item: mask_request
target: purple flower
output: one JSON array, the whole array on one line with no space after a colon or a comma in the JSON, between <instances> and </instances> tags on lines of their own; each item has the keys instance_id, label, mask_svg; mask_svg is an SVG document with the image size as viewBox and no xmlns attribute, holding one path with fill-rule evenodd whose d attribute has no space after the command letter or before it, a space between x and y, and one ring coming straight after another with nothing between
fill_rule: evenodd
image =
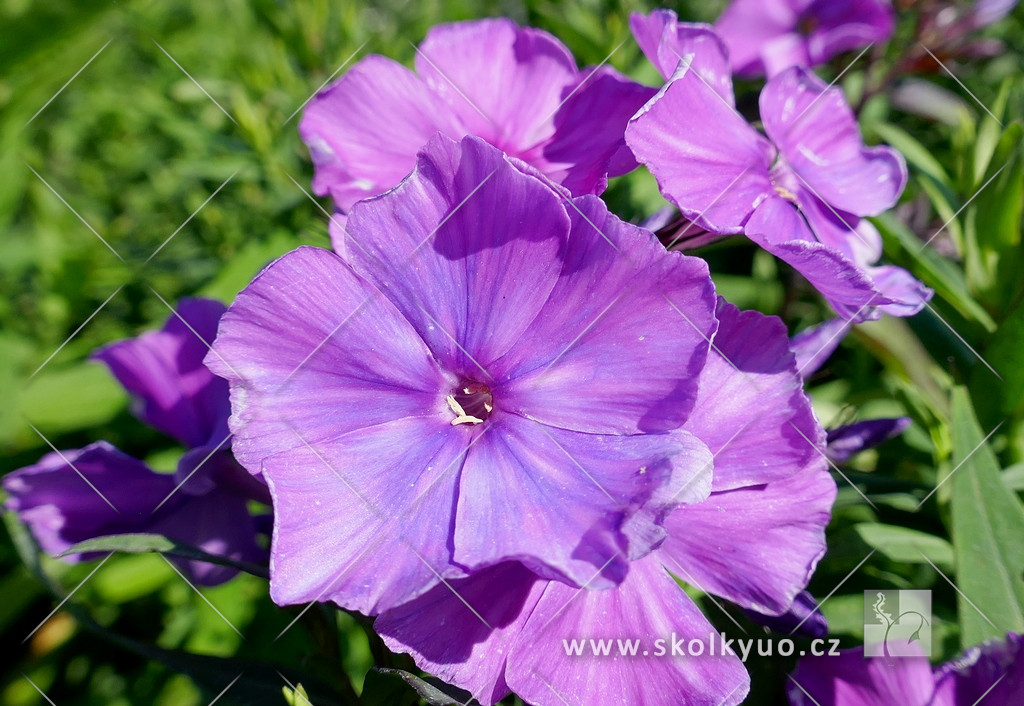
<instances>
[{"instance_id":1,"label":"purple flower","mask_svg":"<svg viewBox=\"0 0 1024 706\"><path fill-rule=\"evenodd\" d=\"M906 416L895 418L869 419L830 429L827 434L827 455L834 463L844 463L860 452L876 446L900 434L910 425L912 420Z\"/></svg>"},{"instance_id":2,"label":"purple flower","mask_svg":"<svg viewBox=\"0 0 1024 706\"><path fill-rule=\"evenodd\" d=\"M203 549L209 553L244 561L261 561L266 553L257 543L256 519L250 515L247 504L250 499L269 502L266 486L241 468L229 452L227 425L229 402L226 382L216 377L202 364L225 306L213 300L184 299L162 329L107 346L94 353L133 396L139 418L181 442L187 448L173 476L154 472L146 464L101 441L81 449L47 454L36 464L10 474L3 478L3 486L10 496L6 505L26 523L44 551L56 556L78 542L104 535L134 532L154 532ZM199 561L180 562L194 581L213 586L235 576L236 570ZM74 562L84 558L73 554L65 559Z\"/></svg>"},{"instance_id":3,"label":"purple flower","mask_svg":"<svg viewBox=\"0 0 1024 706\"><path fill-rule=\"evenodd\" d=\"M769 80L760 97L761 116L769 141L734 110L731 90L724 91L722 81L709 82L705 75L726 76L722 55L700 27L674 27L656 13L648 18L634 16L634 31L641 37L663 27L664 41L681 60L672 78L630 122L625 138L639 161L647 165L656 177L663 194L700 227L718 234L743 234L802 273L844 318L858 320L880 317L882 312L905 317L920 311L932 293L904 270L893 266L873 266L881 254L881 238L864 216L876 215L895 204L906 182L906 167L899 153L888 147L864 147L855 118L838 89L827 87L821 80L802 69L792 68ZM650 51L650 40L642 39L640 45Z\"/></svg>"},{"instance_id":4,"label":"purple flower","mask_svg":"<svg viewBox=\"0 0 1024 706\"><path fill-rule=\"evenodd\" d=\"M891 706L975 706L979 704L1007 705L1024 703L1024 657L1021 653L1022 636L1009 632L1005 642L990 642L969 649L959 658L933 669L924 655L890 659L865 657L861 648L842 651L839 657L805 657L800 662L788 688L790 703L794 706Z\"/></svg>"},{"instance_id":5,"label":"purple flower","mask_svg":"<svg viewBox=\"0 0 1024 706\"><path fill-rule=\"evenodd\" d=\"M415 166L417 153L438 131L456 140L470 133L525 161L577 195L602 192L609 177L629 172L637 166L622 139L627 120L654 94L654 90L632 82L609 67L579 70L568 49L551 34L532 28L521 28L508 19L490 19L434 26L417 51L414 72L389 59L374 55L362 60L309 104L298 130L309 147L315 167L313 190L318 195L331 195L337 208L347 213L356 201L384 192L399 183ZM340 253L344 244L338 222L332 222L332 237Z\"/></svg>"},{"instance_id":6,"label":"purple flower","mask_svg":"<svg viewBox=\"0 0 1024 706\"><path fill-rule=\"evenodd\" d=\"M529 703L545 706L568 703L687 704L738 704L746 695L750 681L738 657L724 652L715 630L669 573L698 588L747 608L776 616L791 610L825 549L824 532L836 491L823 457L823 433L803 392L781 321L752 312L742 312L723 302L718 307L719 326L710 356L696 383L698 390L695 408L684 426L714 453L713 491L706 502L678 506L665 521L666 540L651 553L630 563L626 579L613 590L585 590L540 578L518 563L506 563L436 587L414 601L380 615L374 626L393 650L411 653L420 667L471 691L483 703L494 703L511 690ZM611 640L611 655L568 654L573 640ZM672 642L702 641L706 653L699 658L672 656ZM620 656L617 641L640 641L635 656Z\"/></svg>"},{"instance_id":7,"label":"purple flower","mask_svg":"<svg viewBox=\"0 0 1024 706\"><path fill-rule=\"evenodd\" d=\"M825 638L828 633L828 621L821 612L819 604L809 592L801 591L794 600L790 609L781 615L767 615L748 609L744 611L749 618L779 633L788 634L795 632L814 638Z\"/></svg>"},{"instance_id":8,"label":"purple flower","mask_svg":"<svg viewBox=\"0 0 1024 706\"><path fill-rule=\"evenodd\" d=\"M370 615L404 602L445 580L515 558L546 578L610 587L624 579L630 557L662 539L657 523L676 504L706 498L710 483L707 448L680 428L696 401L693 380L703 367L716 322L714 292L703 261L664 252L652 234L617 220L595 196L572 197L477 137L456 142L439 135L428 143L412 175L391 192L355 205L347 223L354 244L345 260L326 250L302 247L271 264L239 296L224 317L207 365L230 381L236 456L249 470L264 473L274 500L275 522L271 564L271 596L281 604L323 599Z\"/></svg>"},{"instance_id":9,"label":"purple flower","mask_svg":"<svg viewBox=\"0 0 1024 706\"><path fill-rule=\"evenodd\" d=\"M858 49L890 38L894 28L894 13L889 0L733 0L715 24L715 29L728 46L733 71L743 77L773 76L792 66L813 67L824 63L841 52Z\"/></svg>"}]
</instances>

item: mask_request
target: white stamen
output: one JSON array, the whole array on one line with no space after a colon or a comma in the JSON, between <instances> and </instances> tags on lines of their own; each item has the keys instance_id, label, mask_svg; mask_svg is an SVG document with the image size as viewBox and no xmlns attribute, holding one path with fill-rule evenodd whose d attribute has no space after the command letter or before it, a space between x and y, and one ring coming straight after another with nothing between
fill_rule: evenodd
<instances>
[{"instance_id":1,"label":"white stamen","mask_svg":"<svg viewBox=\"0 0 1024 706\"><path fill-rule=\"evenodd\" d=\"M451 421L451 425L468 424L482 424L484 420L466 414L464 410L452 394L446 397L447 403L451 410L457 417Z\"/></svg>"}]
</instances>

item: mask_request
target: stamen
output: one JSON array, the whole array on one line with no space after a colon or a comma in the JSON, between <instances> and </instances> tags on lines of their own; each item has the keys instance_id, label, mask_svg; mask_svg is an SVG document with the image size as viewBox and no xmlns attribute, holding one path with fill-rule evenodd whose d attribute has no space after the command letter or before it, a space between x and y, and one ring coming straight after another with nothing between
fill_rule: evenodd
<instances>
[{"instance_id":1,"label":"stamen","mask_svg":"<svg viewBox=\"0 0 1024 706\"><path fill-rule=\"evenodd\" d=\"M775 185L773 190L783 198L792 202L796 202L797 198L795 194L784 187L783 186Z\"/></svg>"},{"instance_id":2,"label":"stamen","mask_svg":"<svg viewBox=\"0 0 1024 706\"><path fill-rule=\"evenodd\" d=\"M447 403L451 410L457 417L450 422L453 426L461 424L482 424L484 420L471 416L467 415L462 407L455 398L454 395L448 395L446 399ZM488 412L491 410L488 407Z\"/></svg>"}]
</instances>

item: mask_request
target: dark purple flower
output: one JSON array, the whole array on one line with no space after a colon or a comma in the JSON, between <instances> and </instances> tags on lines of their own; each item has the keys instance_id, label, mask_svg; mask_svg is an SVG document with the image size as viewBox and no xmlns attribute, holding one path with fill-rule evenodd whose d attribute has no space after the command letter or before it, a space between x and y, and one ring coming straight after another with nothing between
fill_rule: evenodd
<instances>
[{"instance_id":1,"label":"dark purple flower","mask_svg":"<svg viewBox=\"0 0 1024 706\"><path fill-rule=\"evenodd\" d=\"M824 638L828 633L828 622L820 610L819 604L809 592L801 591L794 600L790 609L781 615L766 615L749 609L744 611L749 618L779 633L786 634L797 632L812 638Z\"/></svg>"},{"instance_id":2,"label":"dark purple flower","mask_svg":"<svg viewBox=\"0 0 1024 706\"><path fill-rule=\"evenodd\" d=\"M710 69L724 60L705 30L674 27L657 14L647 18L634 16L634 32L638 26L663 28L663 45L682 58L670 82L630 121L625 139L640 162L646 164L658 180L661 191L688 218L706 230L725 235L740 232L802 273L844 318L858 320L880 317L882 312L900 316L911 316L924 306L932 292L899 267L873 265L881 255L881 239L876 229L862 216L876 215L895 204L906 182L906 167L899 153L888 147L864 147L854 116L839 91L802 69L792 68L771 79L760 95L761 118L770 141L753 128L732 106L732 93L704 77L727 75L722 68ZM666 69L665 60L652 55L651 59ZM641 46L650 50L651 40L642 39Z\"/></svg>"},{"instance_id":3,"label":"dark purple flower","mask_svg":"<svg viewBox=\"0 0 1024 706\"><path fill-rule=\"evenodd\" d=\"M47 454L37 463L9 474L3 478L3 488L9 495L6 505L28 526L42 549L54 557L79 542L104 535L138 531L149 522L154 509L173 489L175 484L170 476L154 472L145 463L120 451L102 440L82 449ZM67 562L78 562L81 555L68 555Z\"/></svg>"},{"instance_id":4,"label":"dark purple flower","mask_svg":"<svg viewBox=\"0 0 1024 706\"><path fill-rule=\"evenodd\" d=\"M438 131L456 140L468 134L479 136L514 157L521 158L577 195L603 192L608 178L637 167L622 138L627 119L654 94L654 90L634 83L607 66L580 70L565 46L545 31L520 27L509 19L487 19L434 26L417 51L414 72L387 58L374 55L360 61L347 74L318 95L307 107L298 131L310 149L315 168L313 191L319 195L331 195L337 208L346 213L356 201L381 193L397 185L415 166L417 153ZM332 237L340 253L344 245L338 222L332 222Z\"/></svg>"},{"instance_id":5,"label":"dark purple flower","mask_svg":"<svg viewBox=\"0 0 1024 706\"><path fill-rule=\"evenodd\" d=\"M720 324L706 365L700 373L695 408L684 426L714 453L713 491L706 502L678 506L665 521L666 539L653 552L631 562L625 581L612 590L587 590L540 578L518 563L506 563L436 587L414 601L381 614L374 626L393 650L411 653L420 667L466 689L484 704L494 703L510 690L537 706L558 706L565 703L685 704L738 704L746 695L750 682L738 657L723 652L715 630L671 576L749 609L776 615L792 610L825 548L824 531L836 490L823 458L823 432L802 389L781 321L752 312L741 312L722 301L717 312ZM697 658L658 653L658 639L667 651L673 639L703 641L707 653ZM567 654L567 642L592 639L612 640L611 655ZM640 640L635 656L619 656L617 641Z\"/></svg>"},{"instance_id":6,"label":"dark purple flower","mask_svg":"<svg viewBox=\"0 0 1024 706\"><path fill-rule=\"evenodd\" d=\"M1008 706L1024 703L1024 657L1021 653L1022 636L1009 632L1005 642L990 642L968 649L961 657L933 669L924 655L890 659L865 656L860 648L842 651L840 656L805 657L800 662L787 689L792 706L967 706L989 705Z\"/></svg>"},{"instance_id":7,"label":"dark purple flower","mask_svg":"<svg viewBox=\"0 0 1024 706\"><path fill-rule=\"evenodd\" d=\"M828 430L827 439L827 455L835 463L844 463L861 451L877 446L885 441L902 433L911 423L911 419L906 416L896 418L868 419Z\"/></svg>"},{"instance_id":8,"label":"dark purple flower","mask_svg":"<svg viewBox=\"0 0 1024 706\"><path fill-rule=\"evenodd\" d=\"M858 49L890 38L894 28L894 13L889 0L733 0L713 26L728 46L733 71L738 75L748 77L767 75L771 77L790 67L797 66L810 68L824 63L841 52Z\"/></svg>"},{"instance_id":9,"label":"dark purple flower","mask_svg":"<svg viewBox=\"0 0 1024 706\"><path fill-rule=\"evenodd\" d=\"M702 260L665 253L652 234L617 220L596 196L571 197L477 137L456 142L437 135L425 148L412 175L390 193L356 204L347 223L354 244L345 260L330 251L302 247L269 266L243 291L225 315L207 365L230 381L235 454L248 469L264 474L275 501L270 594L280 604L323 599L370 615L413 598L439 582L514 558L548 578L608 587L623 580L630 555L661 539L656 526L673 505L706 498L710 481L707 448L681 427L698 396L691 382L703 367L715 324L713 288ZM640 505L655 509L637 517Z\"/></svg>"},{"instance_id":10,"label":"dark purple flower","mask_svg":"<svg viewBox=\"0 0 1024 706\"><path fill-rule=\"evenodd\" d=\"M182 442L187 448L174 475L157 473L142 462L102 441L81 449L48 454L40 462L5 476L2 487L10 494L7 504L30 528L42 548L54 556L78 542L104 535L137 532L156 532L214 554L243 561L262 561L267 553L258 545L256 521L247 508L250 499L270 503L266 486L239 466L231 455L227 425L230 408L226 382L212 374L202 363L225 307L217 301L185 298L162 329L107 346L94 353L133 396L140 419ZM193 581L213 586L235 576L236 570L199 561L179 561ZM71 554L66 560L77 561L83 557Z\"/></svg>"},{"instance_id":11,"label":"dark purple flower","mask_svg":"<svg viewBox=\"0 0 1024 706\"><path fill-rule=\"evenodd\" d=\"M136 415L145 423L176 439L188 448L220 443L228 434L226 422L230 409L226 382L210 373L202 363L208 349L207 341L212 341L216 334L217 324L225 309L223 304L215 300L185 298L178 304L178 316L171 315L160 330L143 333L137 337L108 345L96 351L92 357L104 363L114 376L133 397Z\"/></svg>"}]
</instances>

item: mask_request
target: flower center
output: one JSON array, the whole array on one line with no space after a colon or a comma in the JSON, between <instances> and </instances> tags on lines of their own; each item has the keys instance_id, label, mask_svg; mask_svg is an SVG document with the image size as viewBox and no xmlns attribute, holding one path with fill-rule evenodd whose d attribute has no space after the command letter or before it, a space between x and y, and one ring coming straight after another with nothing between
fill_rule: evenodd
<instances>
[{"instance_id":1,"label":"flower center","mask_svg":"<svg viewBox=\"0 0 1024 706\"><path fill-rule=\"evenodd\" d=\"M818 29L819 25L818 18L810 14L805 14L797 20L797 32L804 37L808 37Z\"/></svg>"},{"instance_id":2,"label":"flower center","mask_svg":"<svg viewBox=\"0 0 1024 706\"><path fill-rule=\"evenodd\" d=\"M784 199L799 205L798 199L796 193L798 190L798 180L791 170L780 156L770 171L769 178L775 192Z\"/></svg>"},{"instance_id":3,"label":"flower center","mask_svg":"<svg viewBox=\"0 0 1024 706\"><path fill-rule=\"evenodd\" d=\"M493 409L493 396L488 386L474 382L465 382L454 393L447 396L447 403L455 417L451 422L452 426L462 424L480 424L488 419Z\"/></svg>"}]
</instances>

